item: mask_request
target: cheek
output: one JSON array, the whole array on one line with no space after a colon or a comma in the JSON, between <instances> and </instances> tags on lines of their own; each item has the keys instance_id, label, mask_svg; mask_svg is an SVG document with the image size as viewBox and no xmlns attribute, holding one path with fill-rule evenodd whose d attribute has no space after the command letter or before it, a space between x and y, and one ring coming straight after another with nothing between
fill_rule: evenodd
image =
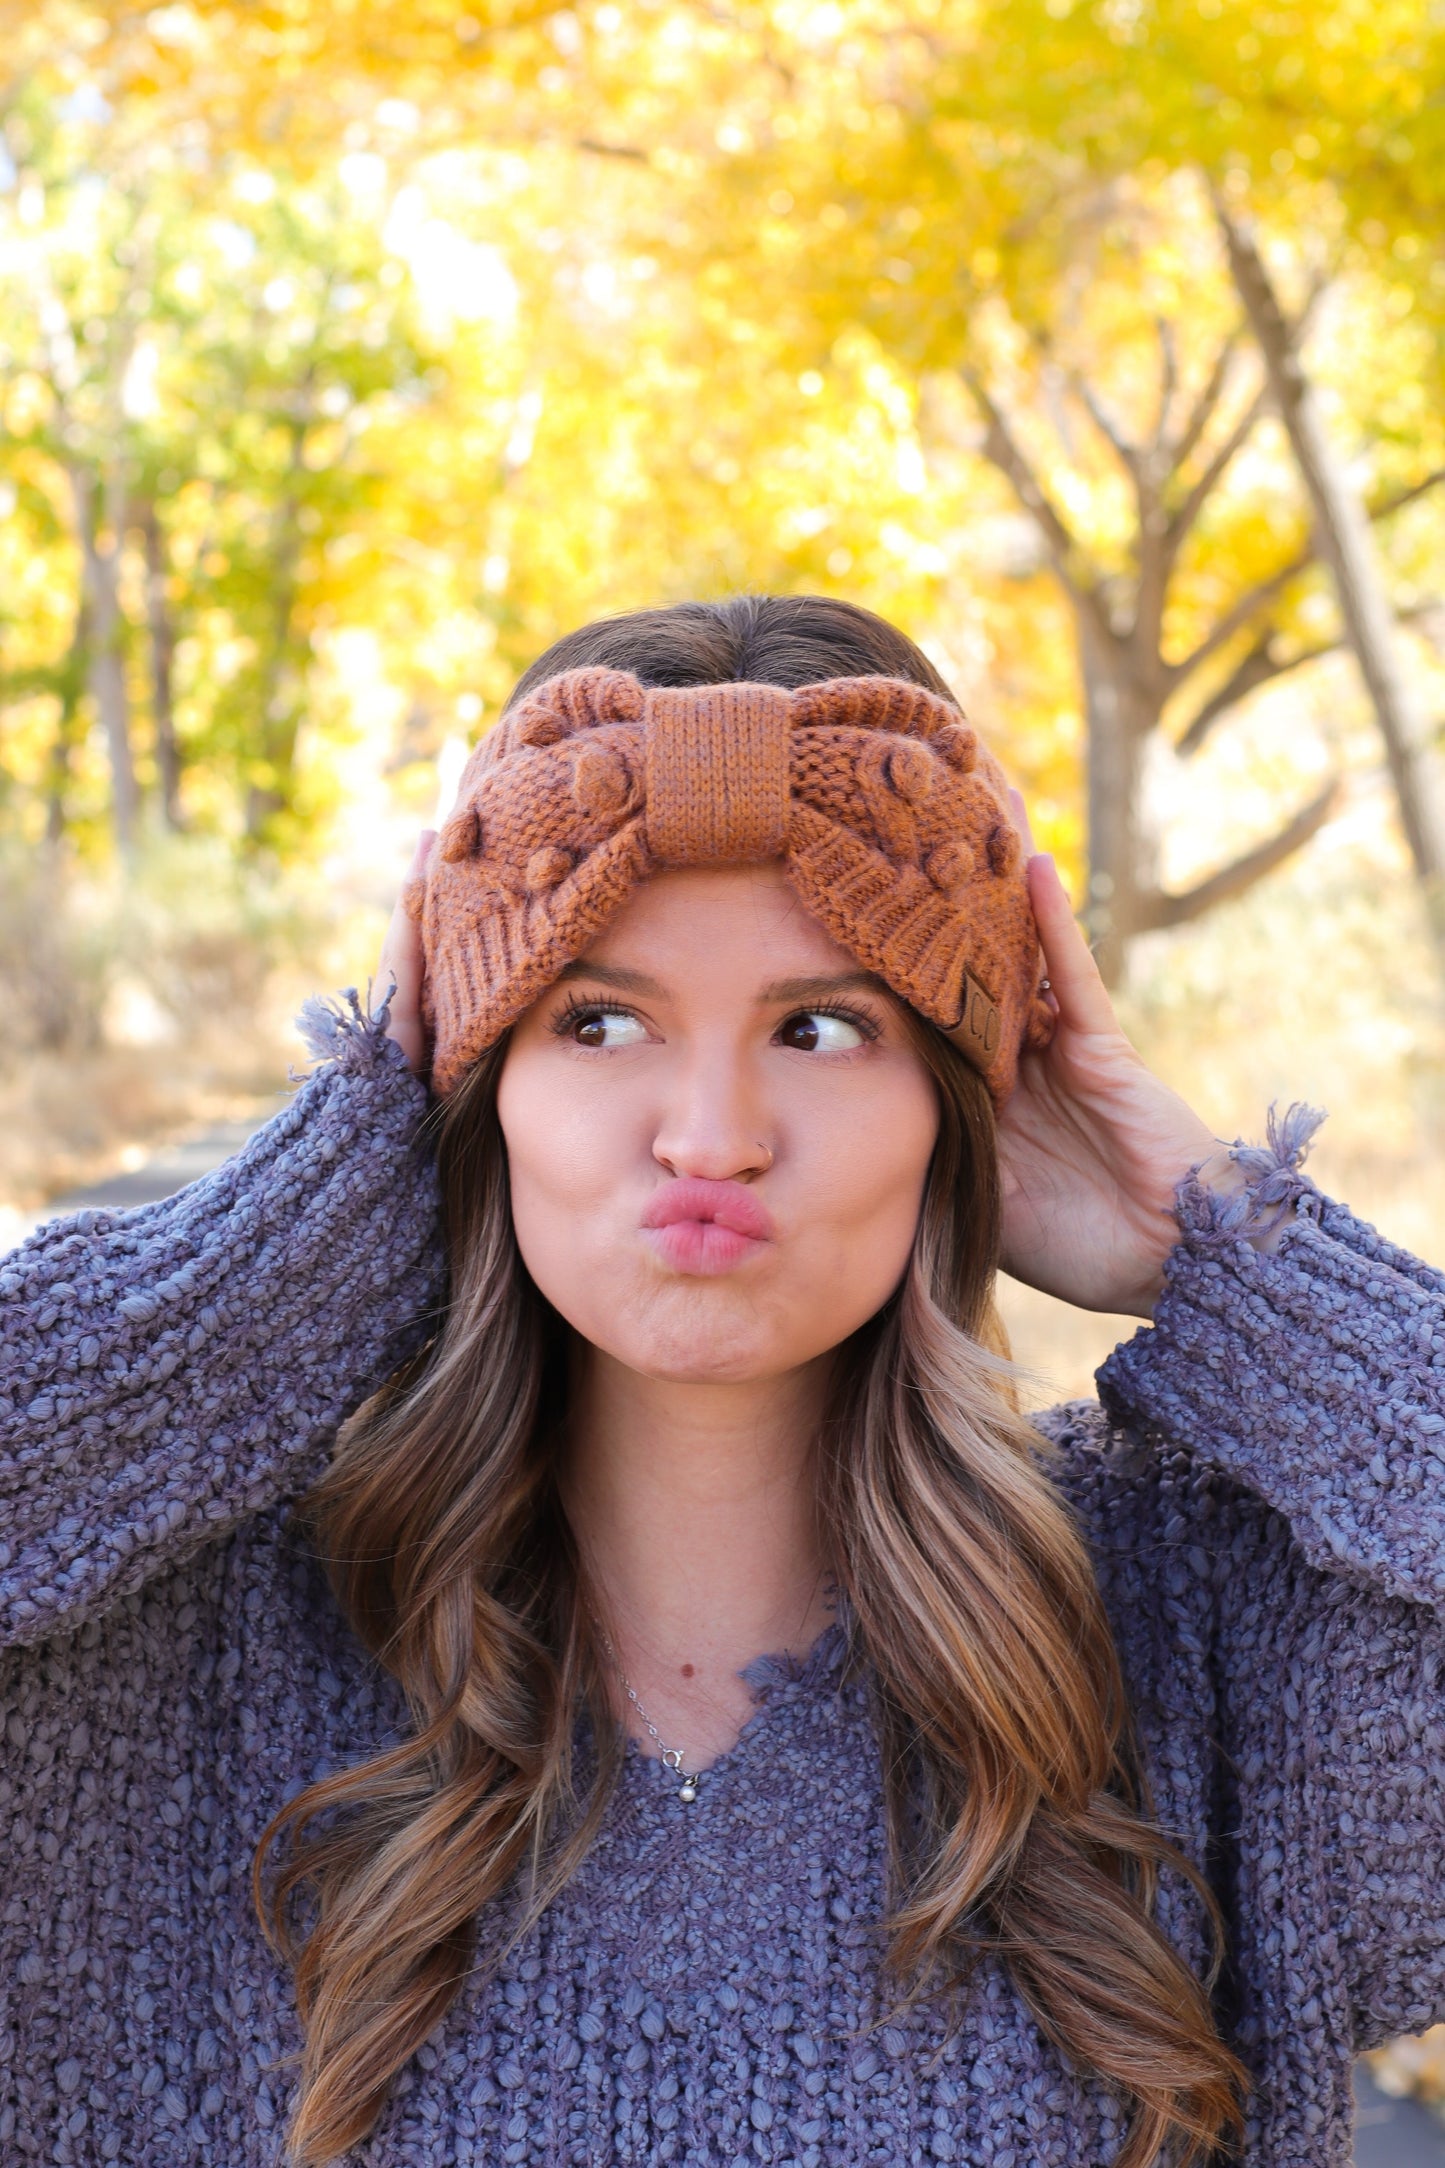
<instances>
[{"instance_id":1,"label":"cheek","mask_svg":"<svg viewBox=\"0 0 1445 2168\"><path fill-rule=\"evenodd\" d=\"M525 1264L541 1290L565 1314L570 1310L572 1283L587 1273L631 1153L629 1127L619 1108L604 1096L579 1093L572 1078L556 1076L554 1063L529 1064L524 1054L504 1067L498 1093L498 1114L507 1150L514 1230Z\"/></svg>"},{"instance_id":2,"label":"cheek","mask_svg":"<svg viewBox=\"0 0 1445 2168\"><path fill-rule=\"evenodd\" d=\"M840 1123L814 1122L800 1151L805 1226L810 1218L817 1238L809 1245L821 1320L833 1323L832 1343L846 1337L884 1304L899 1283L911 1254L927 1173L938 1130L937 1102L927 1078L910 1077Z\"/></svg>"}]
</instances>

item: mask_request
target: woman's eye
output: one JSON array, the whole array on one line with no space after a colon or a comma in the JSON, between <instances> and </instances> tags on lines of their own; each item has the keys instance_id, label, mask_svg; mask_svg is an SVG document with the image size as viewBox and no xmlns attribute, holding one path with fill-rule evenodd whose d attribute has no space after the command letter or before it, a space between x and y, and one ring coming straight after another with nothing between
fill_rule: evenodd
<instances>
[{"instance_id":1,"label":"woman's eye","mask_svg":"<svg viewBox=\"0 0 1445 2168\"><path fill-rule=\"evenodd\" d=\"M859 1023L844 1016L820 1011L801 1011L787 1018L777 1034L782 1045L801 1051L840 1052L851 1050L865 1043L867 1035Z\"/></svg>"},{"instance_id":2,"label":"woman's eye","mask_svg":"<svg viewBox=\"0 0 1445 2168\"><path fill-rule=\"evenodd\" d=\"M574 1043L588 1048L610 1050L642 1043L646 1040L646 1030L637 1017L628 1012L599 1009L583 1009L566 1020L566 1032Z\"/></svg>"}]
</instances>

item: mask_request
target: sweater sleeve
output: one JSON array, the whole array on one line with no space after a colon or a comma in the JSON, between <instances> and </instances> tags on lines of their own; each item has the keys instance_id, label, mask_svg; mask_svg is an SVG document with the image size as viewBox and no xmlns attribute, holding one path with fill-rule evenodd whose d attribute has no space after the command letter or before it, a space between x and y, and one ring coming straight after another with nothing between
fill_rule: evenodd
<instances>
[{"instance_id":1,"label":"sweater sleeve","mask_svg":"<svg viewBox=\"0 0 1445 2168\"><path fill-rule=\"evenodd\" d=\"M419 1134L426 1094L385 1032L386 1006L370 1016L351 991L348 1010L313 1000L299 1020L320 1063L288 1103L234 1158L171 1198L130 1211L85 1211L47 1225L0 1264L0 1641L27 1644L102 1612L150 1578L310 1479L339 1423L426 1337L441 1287L434 1170Z\"/></svg>"},{"instance_id":2,"label":"sweater sleeve","mask_svg":"<svg viewBox=\"0 0 1445 2168\"><path fill-rule=\"evenodd\" d=\"M1153 1323L1113 1353L1098 1376L1105 1409L1127 1427L1182 1447L1258 1497L1287 1523L1294 1560L1289 1626L1276 1655L1279 1678L1254 1677L1258 1693L1276 1697L1296 1735L1277 1769L1242 1772L1246 1784L1308 1783L1313 1826L1327 1834L1331 1916L1318 1930L1337 1935L1347 1962L1357 2047L1445 2018L1445 1275L1398 1248L1317 1191L1299 1170L1316 1118L1300 1108L1271 1130L1268 1150L1235 1150L1248 1178L1242 1193L1225 1199L1191 1179L1179 1193L1180 1234ZM1251 1240L1284 1220L1274 1255Z\"/></svg>"}]
</instances>

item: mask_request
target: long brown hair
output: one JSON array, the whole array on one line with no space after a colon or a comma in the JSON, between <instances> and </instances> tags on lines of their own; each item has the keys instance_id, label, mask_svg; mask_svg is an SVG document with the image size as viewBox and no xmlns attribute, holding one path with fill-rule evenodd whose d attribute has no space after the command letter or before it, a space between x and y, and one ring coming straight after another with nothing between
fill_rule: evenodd
<instances>
[{"instance_id":1,"label":"long brown hair","mask_svg":"<svg viewBox=\"0 0 1445 2168\"><path fill-rule=\"evenodd\" d=\"M1161 1869L1192 1883L1218 1941L1218 1913L1198 1873L1153 1824L1114 1645L1087 1551L1047 1473L1040 1439L1018 1411L993 1300L1001 1208L992 1109L979 1077L921 1020L913 1035L936 1084L941 1119L909 1267L889 1303L839 1351L816 1456L820 1526L851 1624L853 1660L871 1677L886 1776L893 1888L884 1973L901 1997L965 1993L971 1961L998 1952L1043 2029L1067 2058L1114 2088L1132 2114L1118 2168L1201 2161L1238 2128L1243 2071L1217 2035L1208 1995L1153 1920ZM512 1234L506 1156L495 1107L504 1044L493 1048L434 1117L450 1294L435 1340L351 1421L306 1509L345 1617L405 1690L416 1730L404 1744L309 1787L279 1811L260 1842L254 1886L267 1930L294 1967L305 2041L290 2149L300 2163L330 2162L370 2131L399 2069L437 2026L470 1972L519 1938L572 1875L601 1824L623 1744L553 1469L566 1331L527 1276ZM837 600L742 598L632 614L576 633L543 656L516 690L583 662L607 662L657 684L756 679L791 686L841 674L897 674L948 691L921 653L885 622ZM578 1785L572 1741L584 1711L599 1750L588 1782ZM309 1933L297 1934L293 1900L305 1895ZM268 1890L262 1862L286 1838Z\"/></svg>"}]
</instances>

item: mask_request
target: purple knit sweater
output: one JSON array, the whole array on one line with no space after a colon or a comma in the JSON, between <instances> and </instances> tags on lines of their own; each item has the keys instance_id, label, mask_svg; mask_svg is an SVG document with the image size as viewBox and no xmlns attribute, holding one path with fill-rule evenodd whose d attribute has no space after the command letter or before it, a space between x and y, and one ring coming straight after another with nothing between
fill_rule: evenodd
<instances>
[{"instance_id":1,"label":"purple knit sweater","mask_svg":"<svg viewBox=\"0 0 1445 2168\"><path fill-rule=\"evenodd\" d=\"M158 2168L257 2168L280 2160L296 2028L290 1984L261 1941L247 1890L252 1849L274 1806L305 1781L395 1735L405 1719L393 1684L361 1655L286 1512L343 1418L410 1345L438 1288L433 1175L413 1142L424 1097L375 1021L316 1007L321 1067L241 1155L166 1203L57 1221L0 1264L0 1834L0 2161ZM1091 1546L1136 1706L1160 1815L1213 1882L1231 1935L1219 2017L1256 2077L1246 2157L1253 2168L1326 2168L1348 2160L1352 2053L1445 2015L1445 1277L1390 1246L1303 1180L1289 1138L1252 1160L1255 1191L1232 1206L1191 1188L1159 1313L1100 1372L1102 1397L1049 1415L1059 1478ZM801 1665L762 1659L751 1670L759 1710L690 1808L634 1749L600 1839L577 1878L497 1974L473 1982L403 2076L374 2138L353 2157L371 2168L621 2168L621 2164L1091 2168L1113 2158L1122 2126L1108 2098L1049 2049L1001 1969L980 1971L955 2031L928 2008L876 2026L873 1994L884 1859L879 1770L865 1702L834 1626ZM1276 1256L1258 1254L1242 1233L1270 1200L1299 1201ZM1175 1886L1162 1901L1166 1928L1195 1964L1203 1943L1196 1904Z\"/></svg>"}]
</instances>

